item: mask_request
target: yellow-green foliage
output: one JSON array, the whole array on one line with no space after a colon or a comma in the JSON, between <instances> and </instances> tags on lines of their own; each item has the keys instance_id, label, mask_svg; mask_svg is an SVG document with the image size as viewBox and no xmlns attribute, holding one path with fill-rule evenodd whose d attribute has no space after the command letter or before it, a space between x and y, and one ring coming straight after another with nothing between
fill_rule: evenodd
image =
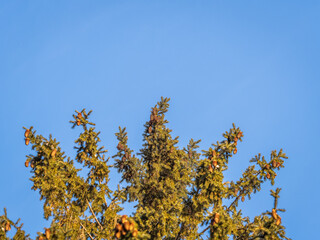
<instances>
[{"instance_id":1,"label":"yellow-green foliage","mask_svg":"<svg viewBox=\"0 0 320 240\"><path fill-rule=\"evenodd\" d=\"M44 201L44 217L51 220L51 226L43 232L38 232L38 239L144 239L188 240L207 238L221 240L235 239L239 240L268 239L287 239L279 212L285 210L277 208L280 189L271 192L275 202L271 210L258 215L251 222L248 217L243 216L238 206L239 200L244 201L261 189L262 183L269 180L273 186L276 176L276 171L284 167L285 154L281 151L272 151L269 160L259 154L251 160L254 164L246 169L238 181L225 182L224 173L228 168L228 162L237 152L238 143L243 141L243 132L234 125L230 130L223 134L223 139L201 153L197 151L199 141L190 140L189 145L182 149L178 147L178 138L171 138L171 130L167 128L165 116L169 106L167 98L163 98L152 108L149 120L145 124L142 149L136 155L129 147L126 129L121 127L116 135L118 140L117 153L114 157L114 165L108 165L107 151L100 144L99 135L89 117L91 113L84 110L73 115L72 128L78 127L83 130L75 142L77 151L75 160L89 171L86 177L81 177L71 158L67 157L56 140L50 135L48 140L31 128L25 128L25 143L31 146L34 153L27 156L26 167L31 167L33 190L39 190L40 199ZM0 217L0 239L8 239L7 234L13 226L16 232L14 239L30 239L21 228L22 226L9 220L6 213ZM114 191L108 188L110 167L116 168L121 175L125 186ZM137 202L135 211L130 218L119 215L125 202Z\"/></svg>"}]
</instances>

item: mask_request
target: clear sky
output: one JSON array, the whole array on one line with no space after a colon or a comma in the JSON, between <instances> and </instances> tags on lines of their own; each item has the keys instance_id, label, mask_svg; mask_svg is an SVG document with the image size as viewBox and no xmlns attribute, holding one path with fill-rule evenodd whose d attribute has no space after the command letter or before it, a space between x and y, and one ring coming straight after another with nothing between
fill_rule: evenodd
<instances>
[{"instance_id":1,"label":"clear sky","mask_svg":"<svg viewBox=\"0 0 320 240\"><path fill-rule=\"evenodd\" d=\"M0 208L7 207L9 216L14 220L21 217L25 230L33 236L49 224L43 218L42 204L39 200L39 193L31 190L30 173L24 166L25 156L32 150L24 145L22 126L32 126L46 137L51 133L60 141L67 154L74 156L73 143L80 131L71 129L69 121L74 110L85 108L94 110L92 117L101 133L101 138L111 157L116 151L116 139L114 135L119 125L127 127L130 146L137 150L141 147L143 124L148 118L150 109L162 96L171 98L171 107L167 116L173 136L180 136L179 146L184 147L190 138L202 139L200 147L205 150L213 143L222 139L221 134L232 126L233 122L244 131L244 140L239 146L237 156L231 160L230 171L226 178L237 180L253 156L260 152L269 158L271 150L283 148L289 158L272 189L282 187L279 205L288 211L281 216L288 236L295 239L317 239L319 220L319 150L320 60L320 1L188 1L35 1L0 1L0 70L1 92L0 96L1 126L0 150L1 154L0 185L1 191ZM264 189L244 205L244 213L251 217L272 207L272 199L269 195L270 185L264 184ZM120 177L112 172L110 185L113 189Z\"/></svg>"}]
</instances>

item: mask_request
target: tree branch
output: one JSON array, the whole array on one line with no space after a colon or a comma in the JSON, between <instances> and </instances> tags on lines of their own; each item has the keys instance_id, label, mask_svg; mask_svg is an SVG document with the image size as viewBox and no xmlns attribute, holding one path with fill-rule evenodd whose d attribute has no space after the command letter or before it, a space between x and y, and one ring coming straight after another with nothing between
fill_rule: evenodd
<instances>
[{"instance_id":1,"label":"tree branch","mask_svg":"<svg viewBox=\"0 0 320 240\"><path fill-rule=\"evenodd\" d=\"M80 224L82 227L86 232L92 240L94 240L94 239L84 226L83 226L81 222L80 223Z\"/></svg>"},{"instance_id":2,"label":"tree branch","mask_svg":"<svg viewBox=\"0 0 320 240\"><path fill-rule=\"evenodd\" d=\"M103 228L103 227L98 220L95 214L92 209L90 204L88 200L87 199L87 203L90 209L90 210L94 217L97 222L101 228L102 230Z\"/></svg>"}]
</instances>

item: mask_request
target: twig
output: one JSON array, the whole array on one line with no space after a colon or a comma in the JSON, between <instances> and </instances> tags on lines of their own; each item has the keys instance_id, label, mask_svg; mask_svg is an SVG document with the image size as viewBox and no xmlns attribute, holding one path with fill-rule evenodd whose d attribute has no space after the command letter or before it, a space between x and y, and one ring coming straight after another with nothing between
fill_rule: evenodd
<instances>
[{"instance_id":1,"label":"twig","mask_svg":"<svg viewBox=\"0 0 320 240\"><path fill-rule=\"evenodd\" d=\"M230 208L234 205L236 201L238 201L242 194L244 193L245 189L242 189L239 193L239 194L235 199L229 206L227 209L227 211L230 211ZM256 177L260 176L258 175L261 174L262 170L259 170L255 176Z\"/></svg>"},{"instance_id":2,"label":"twig","mask_svg":"<svg viewBox=\"0 0 320 240\"><path fill-rule=\"evenodd\" d=\"M102 230L103 228L103 227L100 223L93 211L89 202L88 201L87 199L87 203L90 209L90 210L94 217L97 222L101 228Z\"/></svg>"},{"instance_id":3,"label":"twig","mask_svg":"<svg viewBox=\"0 0 320 240\"><path fill-rule=\"evenodd\" d=\"M108 206L105 196L104 197L105 202L107 207L106 210L112 205L114 201L118 196L118 195L114 197L111 201L109 206Z\"/></svg>"},{"instance_id":4,"label":"twig","mask_svg":"<svg viewBox=\"0 0 320 240\"><path fill-rule=\"evenodd\" d=\"M198 234L198 236L202 235L203 233L207 231L210 227L210 224L208 227L203 230L203 231Z\"/></svg>"},{"instance_id":5,"label":"twig","mask_svg":"<svg viewBox=\"0 0 320 240\"><path fill-rule=\"evenodd\" d=\"M82 227L86 232L92 240L94 240L94 239L87 230L82 224L80 221L80 224Z\"/></svg>"}]
</instances>

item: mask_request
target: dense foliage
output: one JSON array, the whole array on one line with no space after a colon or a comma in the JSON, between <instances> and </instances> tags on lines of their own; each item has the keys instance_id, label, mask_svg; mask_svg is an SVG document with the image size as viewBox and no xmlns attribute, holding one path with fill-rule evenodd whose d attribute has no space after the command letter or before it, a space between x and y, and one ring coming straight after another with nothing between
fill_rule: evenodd
<instances>
[{"instance_id":1,"label":"dense foliage","mask_svg":"<svg viewBox=\"0 0 320 240\"><path fill-rule=\"evenodd\" d=\"M213 239L223 240L234 239L240 240L267 239L287 239L279 213L285 210L277 208L280 189L270 192L274 199L274 203L270 210L262 213L251 220L242 214L238 206L239 201L244 201L261 189L262 183L269 180L273 186L279 169L284 167L285 154L281 151L272 151L269 160L259 154L250 161L254 164L248 167L238 181L224 182L224 173L228 168L228 162L237 152L238 143L243 141L243 132L234 125L229 131L223 134L224 139L201 153L197 151L199 141L190 140L189 145L182 149L177 146L179 138L172 138L166 124L165 114L169 107L167 98L162 98L151 111L150 120L145 123L142 148L136 155L127 143L128 139L126 129L121 127L116 135L118 141L117 154L113 156L114 164L108 165L109 158L105 156L107 151L101 146L99 135L89 117L91 113L84 110L73 115L72 128L78 127L83 128L79 138L75 140L77 154L74 159L88 171L86 177L76 168L72 159L66 156L56 139L50 135L48 139L38 134L32 128L25 128L25 145L31 145L33 153L27 156L25 167L31 167L33 190L38 190L43 203L44 218L51 221L51 226L38 234L37 239L162 239L170 240ZM14 239L31 239L22 229L21 225L10 220L5 212L0 218L0 239L8 239L7 234L15 229ZM109 172L112 167L116 168L121 175L121 184L115 192L109 188ZM136 202L135 211L130 218L119 214L126 202Z\"/></svg>"}]
</instances>

